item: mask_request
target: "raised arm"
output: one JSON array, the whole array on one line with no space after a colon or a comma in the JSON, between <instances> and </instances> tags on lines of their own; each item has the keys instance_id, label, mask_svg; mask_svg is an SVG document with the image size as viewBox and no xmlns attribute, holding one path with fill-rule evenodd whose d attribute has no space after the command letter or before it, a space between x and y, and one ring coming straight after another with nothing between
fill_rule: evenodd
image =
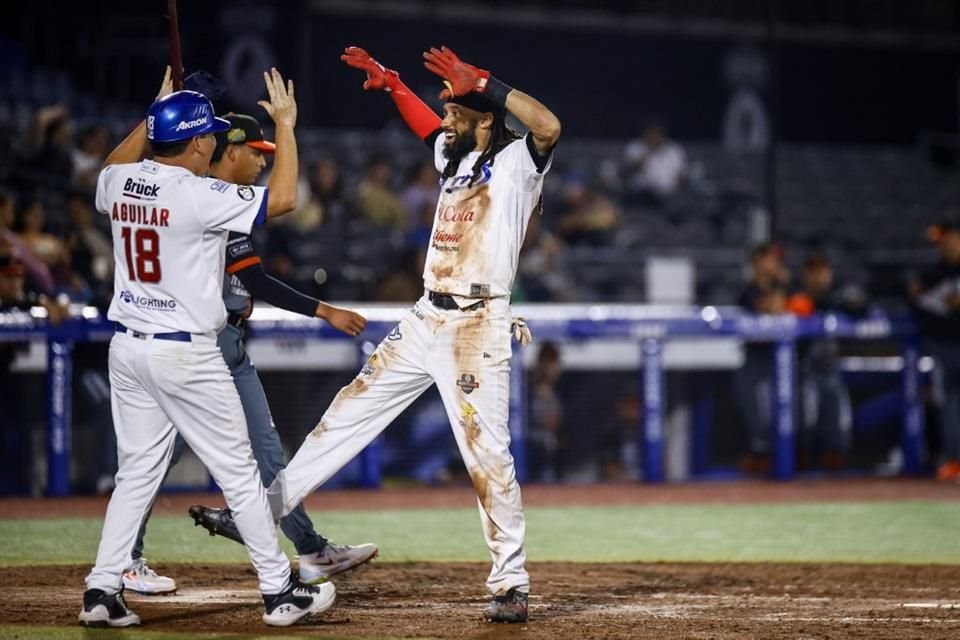
<instances>
[{"instance_id":1,"label":"raised arm","mask_svg":"<svg viewBox=\"0 0 960 640\"><path fill-rule=\"evenodd\" d=\"M144 120L107 156L104 162L105 167L113 164L132 163L138 162L146 156L148 149L148 145L146 133L146 121ZM167 65L161 87L155 99L159 99L173 92L173 87L171 77L171 68Z\"/></svg>"},{"instance_id":2,"label":"raised arm","mask_svg":"<svg viewBox=\"0 0 960 640\"><path fill-rule=\"evenodd\" d=\"M268 72L264 72L264 79L270 100L257 102L264 109L275 123L275 142L276 146L273 169L267 185L269 192L267 206L267 217L271 218L290 212L296 208L299 165L297 144L294 132L298 112L292 79L285 83L279 71L274 67Z\"/></svg>"},{"instance_id":3,"label":"raised arm","mask_svg":"<svg viewBox=\"0 0 960 640\"><path fill-rule=\"evenodd\" d=\"M460 60L453 51L444 46L439 49L433 48L423 54L425 60L424 64L427 69L444 79L445 89L439 94L441 99L466 95L472 92L481 94L496 104L504 107L529 129L538 152L545 154L551 150L559 138L561 131L560 121L548 108L534 98L507 85L491 75L489 71L481 69Z\"/></svg>"},{"instance_id":4,"label":"raised arm","mask_svg":"<svg viewBox=\"0 0 960 640\"><path fill-rule=\"evenodd\" d=\"M341 58L345 63L366 73L367 77L363 85L364 90L383 90L389 93L405 122L415 135L429 144L433 135L441 129L441 118L401 81L397 72L386 68L361 48L352 46L346 48Z\"/></svg>"}]
</instances>

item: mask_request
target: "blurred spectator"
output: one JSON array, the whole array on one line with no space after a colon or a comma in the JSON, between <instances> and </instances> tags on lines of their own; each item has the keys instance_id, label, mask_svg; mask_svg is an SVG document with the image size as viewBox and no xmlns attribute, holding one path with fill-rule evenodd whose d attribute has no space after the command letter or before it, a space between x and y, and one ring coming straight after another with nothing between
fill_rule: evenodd
<instances>
[{"instance_id":1,"label":"blurred spectator","mask_svg":"<svg viewBox=\"0 0 960 640\"><path fill-rule=\"evenodd\" d=\"M841 286L836 281L834 267L826 256L816 251L808 257L803 265L800 276L800 288L791 295L788 301L789 311L800 316L806 316L816 312L839 312L854 316L863 316L867 310L867 303L865 294L861 288L851 283Z\"/></svg>"},{"instance_id":2,"label":"blurred spectator","mask_svg":"<svg viewBox=\"0 0 960 640\"><path fill-rule=\"evenodd\" d=\"M602 478L609 481L624 480L639 480L642 474L640 455L640 430L641 406L640 399L635 389L619 393L614 404L614 411L600 427L598 447L601 452L601 470Z\"/></svg>"},{"instance_id":3,"label":"blurred spectator","mask_svg":"<svg viewBox=\"0 0 960 640\"><path fill-rule=\"evenodd\" d=\"M563 209L557 224L557 232L563 240L572 245L606 246L612 243L613 236L621 222L622 215L619 206L604 195L594 190L583 176L571 176L564 182Z\"/></svg>"},{"instance_id":4,"label":"blurred spectator","mask_svg":"<svg viewBox=\"0 0 960 640\"><path fill-rule=\"evenodd\" d=\"M785 289L790 284L790 274L784 262L785 252L780 244L768 242L756 246L751 253L749 281L746 288L739 297L738 304L745 309L759 313L765 313L759 308L758 299L767 291L773 289Z\"/></svg>"},{"instance_id":5,"label":"blurred spectator","mask_svg":"<svg viewBox=\"0 0 960 640\"><path fill-rule=\"evenodd\" d=\"M70 263L76 275L84 281L94 300L107 300L112 296L113 276L113 252L111 239L95 225L95 214L91 203L87 196L80 194L73 194L68 201L68 225L66 233L65 242L71 258Z\"/></svg>"},{"instance_id":6,"label":"blurred spectator","mask_svg":"<svg viewBox=\"0 0 960 640\"><path fill-rule=\"evenodd\" d=\"M565 269L564 258L566 248L563 242L542 225L542 215L535 214L530 217L520 256L517 278L515 282L513 298L515 302L560 302L571 301L575 296L576 286Z\"/></svg>"},{"instance_id":7,"label":"blurred spectator","mask_svg":"<svg viewBox=\"0 0 960 640\"><path fill-rule=\"evenodd\" d=\"M379 226L389 226L403 228L407 221L407 215L403 205L391 186L392 168L386 155L372 154L368 161L366 175L357 188L357 201L359 209L366 219Z\"/></svg>"},{"instance_id":8,"label":"blurred spectator","mask_svg":"<svg viewBox=\"0 0 960 640\"><path fill-rule=\"evenodd\" d=\"M47 232L46 213L44 205L39 199L34 198L26 201L21 208L18 221L18 228L19 236L27 247L51 269L63 262L65 253L65 249L61 240L56 236Z\"/></svg>"},{"instance_id":9,"label":"blurred spectator","mask_svg":"<svg viewBox=\"0 0 960 640\"><path fill-rule=\"evenodd\" d=\"M30 127L21 141L17 150L18 164L17 171L25 187L33 188L44 187L62 190L70 184L73 169L72 152L72 128L67 108L63 105L53 105L38 109Z\"/></svg>"},{"instance_id":10,"label":"blurred spectator","mask_svg":"<svg viewBox=\"0 0 960 640\"><path fill-rule=\"evenodd\" d=\"M835 470L845 467L850 445L852 430L852 413L850 395L839 365L838 342L832 339L822 338L805 341L799 345L798 359L800 372L800 400L801 427L798 454L801 468L811 467L815 459L824 470ZM842 310L845 301L835 291L833 267L824 255L814 254L805 259L800 276L800 289L791 295L787 305L790 312L802 317L814 314Z\"/></svg>"},{"instance_id":11,"label":"blurred spectator","mask_svg":"<svg viewBox=\"0 0 960 640\"><path fill-rule=\"evenodd\" d=\"M431 220L439 197L439 184L436 170L432 161L423 161L413 166L405 190L400 198L407 213L406 228L411 228L419 224L427 211Z\"/></svg>"},{"instance_id":12,"label":"blurred spectator","mask_svg":"<svg viewBox=\"0 0 960 640\"><path fill-rule=\"evenodd\" d=\"M295 229L296 233L304 234L311 233L322 225L324 218L323 206L315 197L308 178L302 173L298 176L297 189L297 205L294 211L279 218L276 223Z\"/></svg>"},{"instance_id":13,"label":"blurred spectator","mask_svg":"<svg viewBox=\"0 0 960 640\"><path fill-rule=\"evenodd\" d=\"M305 246L314 241L320 235L316 231L323 225L325 218L324 205L314 186L314 174L317 165L313 163L309 177L301 174L298 180L297 197L297 208L292 212L278 219L275 223L255 231L254 240L256 244L262 244L264 249L262 254L266 270L272 275L302 291L314 293L318 285L314 278L315 268L306 263L303 258Z\"/></svg>"},{"instance_id":14,"label":"blurred spectator","mask_svg":"<svg viewBox=\"0 0 960 640\"><path fill-rule=\"evenodd\" d=\"M301 291L320 297L343 296L360 299L363 285L369 282L372 269L366 264L354 265L347 254L359 254L365 261L369 252L361 249L352 235L353 227L377 232L377 228L360 216L353 215L355 203L347 201L339 163L331 157L323 156L307 164L298 184L298 206L296 210L254 233L254 243L263 247L262 254L266 271Z\"/></svg>"},{"instance_id":15,"label":"blurred spectator","mask_svg":"<svg viewBox=\"0 0 960 640\"><path fill-rule=\"evenodd\" d=\"M556 344L550 341L545 341L541 345L537 355L537 361L530 375L530 404L528 438L529 471L532 480L540 482L555 482L558 474L558 461L559 441L563 416L563 403L557 389L557 384L562 373L560 352Z\"/></svg>"},{"instance_id":16,"label":"blurred spectator","mask_svg":"<svg viewBox=\"0 0 960 640\"><path fill-rule=\"evenodd\" d=\"M742 472L754 475L766 475L772 469L771 446L772 414L771 391L771 371L773 364L773 345L761 342L745 342L744 347L744 362L741 368L735 372L734 382L741 418L747 429L748 441L748 451L741 457L740 465ZM751 254L751 271L750 280L739 300L740 306L751 313L773 315L787 312L787 298L786 287L789 280L789 273L784 263L784 253L779 244L765 243L756 247Z\"/></svg>"},{"instance_id":17,"label":"blurred spectator","mask_svg":"<svg viewBox=\"0 0 960 640\"><path fill-rule=\"evenodd\" d=\"M279 238L270 238L271 247L275 243L282 245L297 244L304 234L309 234L316 231L324 222L324 207L314 188L312 173L316 167L315 163L310 166L310 173L303 171L299 173L297 185L297 206L293 211L277 219L274 224L268 226L265 233L254 234L258 236L279 236ZM266 184L269 178L269 172L264 172L259 179L259 184Z\"/></svg>"},{"instance_id":18,"label":"blurred spectator","mask_svg":"<svg viewBox=\"0 0 960 640\"><path fill-rule=\"evenodd\" d=\"M955 221L949 220L933 226L928 231L929 239L936 243L940 256L940 263L911 282L907 291L927 348L935 360L934 377L935 400L940 410L942 461L937 470L937 479L951 481L960 479L960 228Z\"/></svg>"},{"instance_id":19,"label":"blurred spectator","mask_svg":"<svg viewBox=\"0 0 960 640\"><path fill-rule=\"evenodd\" d=\"M687 173L687 162L686 153L680 145L668 139L666 129L660 123L652 121L646 125L641 138L628 143L624 151L625 193L628 201L657 206L662 204L678 190Z\"/></svg>"},{"instance_id":20,"label":"blurred spectator","mask_svg":"<svg viewBox=\"0 0 960 640\"><path fill-rule=\"evenodd\" d=\"M73 187L87 194L94 194L98 175L107 156L112 148L111 143L110 131L105 125L95 124L84 129L80 134L77 147L72 150L71 158L72 162L72 183Z\"/></svg>"},{"instance_id":21,"label":"blurred spectator","mask_svg":"<svg viewBox=\"0 0 960 640\"><path fill-rule=\"evenodd\" d=\"M393 265L378 282L373 295L374 300L378 302L395 303L413 303L423 294L422 273L422 261L420 265L420 270L417 271L418 257L416 248L410 248L398 255Z\"/></svg>"},{"instance_id":22,"label":"blurred spectator","mask_svg":"<svg viewBox=\"0 0 960 640\"><path fill-rule=\"evenodd\" d=\"M9 253L18 263L22 264L29 279L26 289L41 293L52 293L54 284L53 278L47 265L38 257L34 253L18 234L14 232L16 200L13 193L0 188L0 245L5 245Z\"/></svg>"},{"instance_id":23,"label":"blurred spectator","mask_svg":"<svg viewBox=\"0 0 960 640\"><path fill-rule=\"evenodd\" d=\"M311 164L309 182L313 197L320 207L320 223L328 228L341 229L347 212L347 207L344 196L343 182L339 166L333 158L323 158Z\"/></svg>"}]
</instances>

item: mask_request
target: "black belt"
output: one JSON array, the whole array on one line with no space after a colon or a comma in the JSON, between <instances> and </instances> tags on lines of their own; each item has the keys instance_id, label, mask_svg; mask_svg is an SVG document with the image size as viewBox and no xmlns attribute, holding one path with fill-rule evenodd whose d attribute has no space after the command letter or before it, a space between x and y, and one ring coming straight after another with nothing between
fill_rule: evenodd
<instances>
[{"instance_id":1,"label":"black belt","mask_svg":"<svg viewBox=\"0 0 960 640\"><path fill-rule=\"evenodd\" d=\"M191 341L191 333L183 331L149 334L130 329L118 322L115 323L117 333L125 333L136 338L145 340L152 337L157 340L182 341Z\"/></svg>"},{"instance_id":2,"label":"black belt","mask_svg":"<svg viewBox=\"0 0 960 640\"><path fill-rule=\"evenodd\" d=\"M246 319L242 314L238 313L230 312L227 319L227 323L241 330L245 325Z\"/></svg>"},{"instance_id":3,"label":"black belt","mask_svg":"<svg viewBox=\"0 0 960 640\"><path fill-rule=\"evenodd\" d=\"M438 308L448 310L472 311L485 307L485 301L481 300L468 306L461 308L456 301L451 295L429 291L428 298L433 305Z\"/></svg>"}]
</instances>

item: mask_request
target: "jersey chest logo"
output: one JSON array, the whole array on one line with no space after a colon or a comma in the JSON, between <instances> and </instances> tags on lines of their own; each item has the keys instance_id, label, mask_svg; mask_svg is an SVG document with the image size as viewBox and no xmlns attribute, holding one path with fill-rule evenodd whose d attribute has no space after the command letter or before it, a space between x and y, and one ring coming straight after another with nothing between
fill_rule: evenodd
<instances>
[{"instance_id":1,"label":"jersey chest logo","mask_svg":"<svg viewBox=\"0 0 960 640\"><path fill-rule=\"evenodd\" d=\"M448 179L444 191L447 193L453 193L467 188L479 186L488 183L492 177L492 168L487 163L481 167L480 176L471 186L470 181L472 177L472 173L463 175L458 175Z\"/></svg>"},{"instance_id":2,"label":"jersey chest logo","mask_svg":"<svg viewBox=\"0 0 960 640\"><path fill-rule=\"evenodd\" d=\"M128 178L125 182L123 188L123 196L134 199L148 201L152 201L157 199L159 190L159 185L149 183L142 178Z\"/></svg>"}]
</instances>

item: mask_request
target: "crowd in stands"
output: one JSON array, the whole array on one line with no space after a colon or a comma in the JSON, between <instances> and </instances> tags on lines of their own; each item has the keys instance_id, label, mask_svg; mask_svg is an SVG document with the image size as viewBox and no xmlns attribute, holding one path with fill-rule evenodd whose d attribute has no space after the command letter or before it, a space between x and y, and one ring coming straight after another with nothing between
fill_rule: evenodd
<instances>
[{"instance_id":1,"label":"crowd in stands","mask_svg":"<svg viewBox=\"0 0 960 640\"><path fill-rule=\"evenodd\" d=\"M532 218L514 292L515 301L646 301L642 273L649 255L687 255L696 267L696 300L704 304L735 304L748 273L750 248L766 238L764 224L761 156L719 153L715 147L693 145L691 150L670 139L663 124L651 120L635 138L619 142L572 140L559 150L551 178L545 182L544 215ZM420 294L420 273L438 190L436 173L428 154L411 138L389 132L304 132L301 141L303 167L298 211L262 229L256 237L269 272L315 295L331 299L396 302L412 300ZM65 106L53 104L13 118L0 113L0 137L9 141L9 150L0 160L0 234L17 248L28 269L27 287L53 297L64 294L74 301L101 303L110 292L112 269L108 221L93 213L92 196L98 171L107 152L133 122L117 125L89 119L75 120ZM863 212L848 210L860 195L853 194L845 206L824 198L836 185L812 171L810 179L824 187L803 204L795 201L799 171L795 156L810 155L803 148L784 155L784 165L796 168L785 175L778 238L796 270L807 254L818 253L835 263L841 284L860 288L860 295L888 301L901 296L904 284L874 274L903 265L904 260L930 261L932 254L924 251L921 220L939 217L951 187L928 188L929 201L912 203L919 220L912 235L899 232L885 245L862 233L858 247L848 236L857 216L870 216L878 241L889 234L871 200L863 200ZM890 164L882 153L874 158L876 168ZM835 220L831 230L818 228L823 219ZM864 186L848 176L854 191ZM806 164L823 164L822 154ZM846 155L843 164L857 165Z\"/></svg>"}]
</instances>

